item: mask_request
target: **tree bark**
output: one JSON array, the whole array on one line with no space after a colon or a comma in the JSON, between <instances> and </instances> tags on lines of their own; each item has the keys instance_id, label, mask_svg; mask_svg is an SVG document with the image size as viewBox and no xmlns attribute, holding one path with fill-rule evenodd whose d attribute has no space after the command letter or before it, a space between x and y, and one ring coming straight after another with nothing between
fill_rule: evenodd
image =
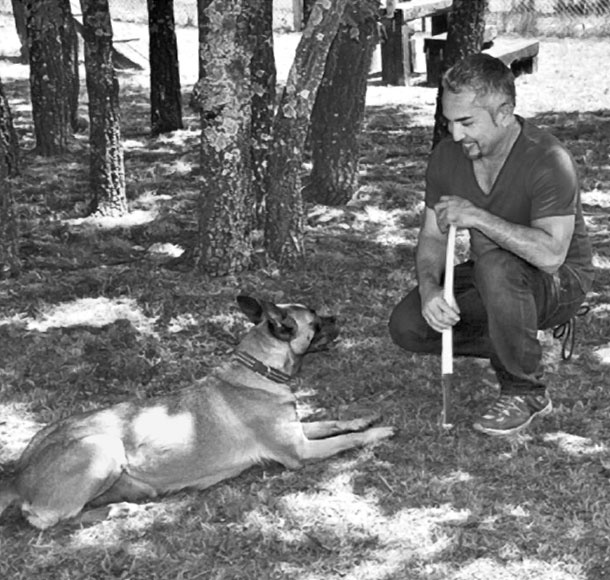
<instances>
[{"instance_id":1,"label":"tree bark","mask_svg":"<svg viewBox=\"0 0 610 580\"><path fill-rule=\"evenodd\" d=\"M70 114L70 125L73 132L79 131L82 127L82 122L79 118L78 113L80 86L79 63L79 47L78 36L69 0L61 0L65 5L67 17L65 25L62 29L62 37L63 59L66 77L67 77L68 103Z\"/></svg>"},{"instance_id":2,"label":"tree bark","mask_svg":"<svg viewBox=\"0 0 610 580\"><path fill-rule=\"evenodd\" d=\"M68 53L74 49L75 32L72 23L69 0L25 0L24 5L25 9L29 49L32 110L36 140L36 153L48 157L61 154L66 151L72 132L72 123L74 119L74 70L73 61L66 59Z\"/></svg>"},{"instance_id":3,"label":"tree bark","mask_svg":"<svg viewBox=\"0 0 610 580\"><path fill-rule=\"evenodd\" d=\"M374 0L366 2L352 0L348 5L343 21L330 50L322 82L318 91L312 115L310 141L312 153L312 170L302 194L305 200L328 205L343 205L352 197L357 185L359 147L358 138L363 122L368 75L375 46L378 40L377 23L378 2Z\"/></svg>"},{"instance_id":4,"label":"tree bark","mask_svg":"<svg viewBox=\"0 0 610 580\"><path fill-rule=\"evenodd\" d=\"M313 9L313 7L315 4L317 0L303 0L303 18L302 27L306 26Z\"/></svg>"},{"instance_id":5,"label":"tree bark","mask_svg":"<svg viewBox=\"0 0 610 580\"><path fill-rule=\"evenodd\" d=\"M481 51L483 43L485 28L485 19L488 0L453 0L452 11L450 16L446 47L444 53L436 102L435 123L433 134L433 149L448 133L447 125L442 113L442 95L443 91L442 78L445 72L459 60L467 56Z\"/></svg>"},{"instance_id":6,"label":"tree bark","mask_svg":"<svg viewBox=\"0 0 610 580\"><path fill-rule=\"evenodd\" d=\"M251 97L252 93L252 81L251 64L254 44L250 26L252 16L266 0L204 0L205 6L200 6L200 68L202 75L198 82L198 90L194 92L194 103L201 112L202 125L201 144L201 183L198 244L194 257L197 268L213 276L220 276L241 271L250 265L252 256L251 232L254 219L254 200L252 188L252 159L251 155L252 117Z\"/></svg>"},{"instance_id":7,"label":"tree bark","mask_svg":"<svg viewBox=\"0 0 610 580\"><path fill-rule=\"evenodd\" d=\"M304 229L303 202L301 194L301 178L303 151L317 92L322 79L329 50L338 30L348 0L319 0L315 5L301 38L274 121L272 147L270 158L270 187L267 199L265 234L265 246L270 257L280 264L287 264L304 255Z\"/></svg>"},{"instance_id":8,"label":"tree bark","mask_svg":"<svg viewBox=\"0 0 610 580\"><path fill-rule=\"evenodd\" d=\"M123 153L120 134L119 88L112 62L112 27L107 0L80 0L83 17L83 35L85 43L85 55L86 81L89 99L90 139L90 181L93 195L91 210L99 215L110 216L123 215L127 210Z\"/></svg>"},{"instance_id":9,"label":"tree bark","mask_svg":"<svg viewBox=\"0 0 610 580\"><path fill-rule=\"evenodd\" d=\"M149 51L151 95L151 131L153 135L174 131L182 128L181 88L179 70L177 43L175 31L173 0L147 0L149 24Z\"/></svg>"},{"instance_id":10,"label":"tree bark","mask_svg":"<svg viewBox=\"0 0 610 580\"><path fill-rule=\"evenodd\" d=\"M17 134L14 128L12 115L8 101L5 95L4 88L0 79L0 163L6 168L6 172L7 177L17 177L20 173L20 152Z\"/></svg>"},{"instance_id":11,"label":"tree bark","mask_svg":"<svg viewBox=\"0 0 610 580\"><path fill-rule=\"evenodd\" d=\"M252 162L254 195L256 202L256 227L263 229L264 225L265 206L266 196L270 186L270 177L268 160L272 141L272 129L276 98L276 69L274 56L273 39L272 2L257 2L253 7L252 34L256 41L253 52L251 68L252 74Z\"/></svg>"},{"instance_id":12,"label":"tree bark","mask_svg":"<svg viewBox=\"0 0 610 580\"><path fill-rule=\"evenodd\" d=\"M20 270L20 262L18 254L17 235L17 224L14 212L14 203L10 178L16 176L19 170L19 156L18 143L12 120L10 108L0 81L0 280L18 274Z\"/></svg>"},{"instance_id":13,"label":"tree bark","mask_svg":"<svg viewBox=\"0 0 610 580\"><path fill-rule=\"evenodd\" d=\"M16 30L20 43L20 56L23 63L29 63L29 52L27 32L24 0L11 0L12 7Z\"/></svg>"}]
</instances>

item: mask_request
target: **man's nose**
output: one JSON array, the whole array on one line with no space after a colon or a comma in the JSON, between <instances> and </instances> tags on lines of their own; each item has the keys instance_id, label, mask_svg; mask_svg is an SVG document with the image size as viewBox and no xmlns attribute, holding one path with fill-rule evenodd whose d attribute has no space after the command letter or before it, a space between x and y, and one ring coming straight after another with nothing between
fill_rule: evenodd
<instances>
[{"instance_id":1,"label":"man's nose","mask_svg":"<svg viewBox=\"0 0 610 580\"><path fill-rule=\"evenodd\" d=\"M455 142L459 142L464 139L464 133L459 123L452 123L450 122L448 126L449 132L451 133L452 137Z\"/></svg>"}]
</instances>

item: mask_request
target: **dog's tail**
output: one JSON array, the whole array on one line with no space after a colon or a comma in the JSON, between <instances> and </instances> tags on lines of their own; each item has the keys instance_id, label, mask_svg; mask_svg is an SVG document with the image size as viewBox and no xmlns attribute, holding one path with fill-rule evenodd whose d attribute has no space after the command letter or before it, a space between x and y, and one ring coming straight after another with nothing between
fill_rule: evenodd
<instances>
[{"instance_id":1,"label":"dog's tail","mask_svg":"<svg viewBox=\"0 0 610 580\"><path fill-rule=\"evenodd\" d=\"M0 517L6 509L14 502L21 498L14 484L13 480L6 480L0 483Z\"/></svg>"}]
</instances>

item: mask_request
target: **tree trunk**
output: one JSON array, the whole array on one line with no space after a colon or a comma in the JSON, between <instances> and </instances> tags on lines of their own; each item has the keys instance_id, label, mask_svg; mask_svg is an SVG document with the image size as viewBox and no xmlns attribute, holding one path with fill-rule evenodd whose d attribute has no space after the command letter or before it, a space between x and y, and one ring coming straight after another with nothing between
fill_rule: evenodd
<instances>
[{"instance_id":1,"label":"tree trunk","mask_svg":"<svg viewBox=\"0 0 610 580\"><path fill-rule=\"evenodd\" d=\"M198 21L199 43L201 49L203 38L203 34L210 28L211 24L207 12L207 8L212 1L213 0L197 0L197 13ZM198 72L198 78L200 79L204 76L203 63L201 51L198 56L199 69ZM196 109L200 106L197 104L198 100L197 94L191 96L191 106ZM198 90L198 86L195 84L194 91Z\"/></svg>"},{"instance_id":2,"label":"tree trunk","mask_svg":"<svg viewBox=\"0 0 610 580\"><path fill-rule=\"evenodd\" d=\"M63 57L65 72L67 78L68 102L70 113L70 125L73 132L79 131L82 127L82 123L79 118L78 113L80 86L79 63L79 47L78 36L74 20L72 14L69 0L60 0L65 3L67 13L67 17L65 25L62 30L62 37Z\"/></svg>"},{"instance_id":3,"label":"tree trunk","mask_svg":"<svg viewBox=\"0 0 610 580\"><path fill-rule=\"evenodd\" d=\"M83 35L85 43L85 57L86 79L89 101L90 139L90 181L93 195L91 210L99 215L123 215L127 210L123 153L120 137L119 89L112 62L112 28L107 0L80 0L83 17Z\"/></svg>"},{"instance_id":4,"label":"tree trunk","mask_svg":"<svg viewBox=\"0 0 610 580\"><path fill-rule=\"evenodd\" d=\"M17 224L14 213L14 203L10 178L18 174L19 166L18 161L19 157L17 137L13 125L11 111L0 81L0 280L18 274L20 268L20 261L18 256L17 235Z\"/></svg>"},{"instance_id":5,"label":"tree trunk","mask_svg":"<svg viewBox=\"0 0 610 580\"><path fill-rule=\"evenodd\" d=\"M378 0L364 2L351 0L338 33L331 47L322 82L317 95L312 115L310 141L312 152L312 171L302 195L305 200L330 205L343 205L351 198L357 185L358 158L359 154L358 137L363 123L367 83L373 52L378 39L377 18Z\"/></svg>"},{"instance_id":6,"label":"tree trunk","mask_svg":"<svg viewBox=\"0 0 610 580\"><path fill-rule=\"evenodd\" d=\"M269 255L280 264L289 263L304 255L303 239L304 233L303 203L301 193L301 178L303 151L310 124L311 115L331 44L336 35L348 0L319 0L315 5L296 51L295 59L290 71L274 122L271 156L269 161L270 169L270 188L268 192L265 231L265 246Z\"/></svg>"},{"instance_id":7,"label":"tree trunk","mask_svg":"<svg viewBox=\"0 0 610 580\"><path fill-rule=\"evenodd\" d=\"M485 19L488 0L453 0L452 11L450 16L446 47L443 60L436 102L435 123L433 135L433 148L448 134L447 125L442 113L442 95L443 91L442 76L455 63L466 56L480 52L482 48L485 29Z\"/></svg>"},{"instance_id":8,"label":"tree trunk","mask_svg":"<svg viewBox=\"0 0 610 580\"><path fill-rule=\"evenodd\" d=\"M3 86L0 79L0 162L6 169L6 175L9 177L15 177L19 175L20 171L20 155L18 138L14 127L11 110L7 99L5 95Z\"/></svg>"},{"instance_id":9,"label":"tree trunk","mask_svg":"<svg viewBox=\"0 0 610 580\"><path fill-rule=\"evenodd\" d=\"M195 251L195 265L201 270L213 276L220 276L238 272L250 266L252 254L251 230L254 218L254 201L252 187L252 166L251 149L252 111L251 105L252 85L251 63L254 43L251 37L250 25L254 13L260 11L260 4L268 0L204 0L206 6L200 6L200 69L203 74L199 80L194 103L201 112L202 125L201 144L201 183L198 245Z\"/></svg>"},{"instance_id":10,"label":"tree trunk","mask_svg":"<svg viewBox=\"0 0 610 580\"><path fill-rule=\"evenodd\" d=\"M13 0L11 1L16 30L20 43L20 52L21 60L24 64L29 62L29 51L27 33L25 10L24 4L24 0Z\"/></svg>"},{"instance_id":11,"label":"tree trunk","mask_svg":"<svg viewBox=\"0 0 610 580\"><path fill-rule=\"evenodd\" d=\"M18 252L16 219L14 215L14 204L10 178L7 178L7 169L0 160L0 279L4 279L18 275L21 268Z\"/></svg>"},{"instance_id":12,"label":"tree trunk","mask_svg":"<svg viewBox=\"0 0 610 580\"><path fill-rule=\"evenodd\" d=\"M148 0L150 77L151 91L151 130L153 135L174 131L182 128L181 89L179 71L177 43L175 31L173 0Z\"/></svg>"},{"instance_id":13,"label":"tree trunk","mask_svg":"<svg viewBox=\"0 0 610 580\"><path fill-rule=\"evenodd\" d=\"M317 0L303 0L303 18L302 27L306 26L313 9L313 7L315 4Z\"/></svg>"},{"instance_id":14,"label":"tree trunk","mask_svg":"<svg viewBox=\"0 0 610 580\"><path fill-rule=\"evenodd\" d=\"M48 157L58 155L66 151L72 132L73 111L74 73L73 67L66 64L66 52L73 49L73 44L68 48L65 43L70 36L70 26L74 35L69 0L25 0L25 6L30 62L30 77L32 108L36 140L36 153Z\"/></svg>"},{"instance_id":15,"label":"tree trunk","mask_svg":"<svg viewBox=\"0 0 610 580\"><path fill-rule=\"evenodd\" d=\"M265 201L270 185L270 178L268 161L272 139L272 129L276 97L276 72L273 43L272 3L260 1L253 8L252 33L256 41L254 48L251 67L252 75L252 163L254 196L256 200L256 214L257 220L256 227L264 229Z\"/></svg>"}]
</instances>

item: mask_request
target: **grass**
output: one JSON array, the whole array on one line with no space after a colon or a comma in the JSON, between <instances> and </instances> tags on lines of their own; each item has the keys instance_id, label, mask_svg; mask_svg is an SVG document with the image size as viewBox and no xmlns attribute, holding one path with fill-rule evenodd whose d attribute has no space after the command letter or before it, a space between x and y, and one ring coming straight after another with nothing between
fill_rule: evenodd
<instances>
[{"instance_id":1,"label":"grass","mask_svg":"<svg viewBox=\"0 0 610 580\"><path fill-rule=\"evenodd\" d=\"M473 432L469 424L494 393L493 376L469 359L456 361L457 428L449 434L440 431L440 363L437 357L405 355L390 343L385 324L392 308L414 282L413 261L435 92L417 81L407 89L370 85L365 129L362 138L361 189L347 208L308 207L307 258L290 271L258 270L217 280L165 267L166 259L197 230L193 215L198 134L195 118L187 116L186 130L155 139L147 137L146 90L142 75L121 75L128 192L136 220L101 224L83 218L87 200L86 141L75 140L72 153L49 162L26 154L23 177L15 183L24 267L21 278L0 282L0 474L9 474L29 437L43 424L76 411L172 391L191 383L225 358L247 325L233 301L240 290L278 301L302 301L338 315L343 330L338 348L306 361L297 394L304 417L343 417L376 410L401 431L392 441L291 472L274 465L263 465L203 492L181 492L95 525L76 527L65 524L41 533L26 525L16 510L9 510L0 521L0 577L14 579L226 579L483 580L600 580L610 577L609 393L610 291L609 211L610 203L610 81L596 69L610 57L607 40L542 40L539 73L518 80L519 111L559 135L573 152L581 172L585 210L594 245L597 280L589 301L592 310L580 326L576 354L570 362L559 362L557 342L546 337L549 385L557 410L518 439L489 439ZM32 145L26 70L12 62L2 61L0 73L10 99L22 144Z\"/></svg>"}]
</instances>

